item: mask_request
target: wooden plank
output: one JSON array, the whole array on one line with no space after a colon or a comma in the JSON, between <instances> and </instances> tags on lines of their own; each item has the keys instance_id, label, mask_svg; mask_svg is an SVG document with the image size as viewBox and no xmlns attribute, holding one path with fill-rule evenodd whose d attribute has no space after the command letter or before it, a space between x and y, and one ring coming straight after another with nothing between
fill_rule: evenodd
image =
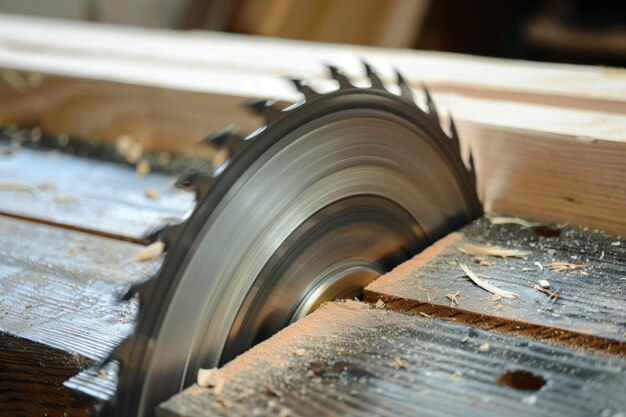
<instances>
[{"instance_id":1,"label":"wooden plank","mask_svg":"<svg viewBox=\"0 0 626 417\"><path fill-rule=\"evenodd\" d=\"M132 262L131 258L144 247L139 245L0 216L0 251L2 258L0 267L0 415L41 415L45 413L50 416L87 415L88 402L74 396L62 383L71 376L105 358L131 331L138 308L138 301L116 302L116 295L133 283L143 280L152 275L160 265L160 259L144 262Z\"/></svg>"},{"instance_id":2,"label":"wooden plank","mask_svg":"<svg viewBox=\"0 0 626 417\"><path fill-rule=\"evenodd\" d=\"M0 156L0 212L13 215L38 219L43 221L101 233L110 236L132 239L138 239L159 225L175 219L182 219L195 203L192 193L183 192L172 186L177 177L160 173L153 173L141 178L132 166L78 157L58 152L48 152L21 148L9 155ZM159 196L156 200L146 196L146 189L155 189Z\"/></svg>"},{"instance_id":3,"label":"wooden plank","mask_svg":"<svg viewBox=\"0 0 626 417\"><path fill-rule=\"evenodd\" d=\"M622 356L626 355L626 311L623 306L626 295L626 261L623 237L610 235L600 231L573 227L528 228L515 224L494 225L485 217L441 240L411 260L366 287L364 291L364 299L375 302L380 298L391 307L419 314L445 318L456 322L469 323L480 328L522 335L550 342L578 346ZM515 249L524 252L522 257L500 258L462 253L473 245ZM518 298L508 299L497 296L481 288L467 278L461 264L465 266L497 287L517 294ZM586 266L579 269L563 271L550 270L552 262L564 262ZM541 280L547 280L551 290L559 295L554 299L534 288ZM555 236L545 237L541 233Z\"/></svg>"},{"instance_id":4,"label":"wooden plank","mask_svg":"<svg viewBox=\"0 0 626 417\"><path fill-rule=\"evenodd\" d=\"M335 45L207 32L179 32L131 28L75 22L57 22L47 19L6 16L0 16L0 66L61 75L71 75L184 89L183 85L212 83L216 71L223 74L252 73L276 76L288 74L311 78L326 77L322 63L327 62L342 66L349 74L363 79L363 71L357 57L369 60L381 68L384 77L391 80L393 66L399 68L418 88L424 80L434 89L474 96L566 106L582 109L626 113L626 87L624 70L482 58L432 52L384 49L349 45ZM266 86L257 83L255 87L264 90Z\"/></svg>"},{"instance_id":5,"label":"wooden plank","mask_svg":"<svg viewBox=\"0 0 626 417\"><path fill-rule=\"evenodd\" d=\"M626 398L623 394L626 377L624 360L556 347L516 337L476 330L470 327L376 308L358 301L328 304L232 361L220 370L214 380L215 388L191 387L162 404L157 412L160 417L240 416L261 415L298 416L391 416L408 415L441 416L453 415L508 416L567 416L618 415L626 409Z\"/></svg>"}]
</instances>

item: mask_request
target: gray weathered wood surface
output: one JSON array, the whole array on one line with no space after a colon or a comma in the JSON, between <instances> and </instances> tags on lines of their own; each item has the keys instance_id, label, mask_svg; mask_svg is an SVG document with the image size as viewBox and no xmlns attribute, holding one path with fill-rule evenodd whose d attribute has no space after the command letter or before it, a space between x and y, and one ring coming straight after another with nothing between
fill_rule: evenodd
<instances>
[{"instance_id":1,"label":"gray weathered wood surface","mask_svg":"<svg viewBox=\"0 0 626 417\"><path fill-rule=\"evenodd\" d=\"M626 411L626 361L614 357L591 354L585 351L561 348L517 337L475 329L471 327L373 307L365 303L349 302L328 304L232 361L219 371L213 388L191 387L162 404L158 411L160 417L243 416L423 416L617 416ZM537 390L519 389L533 377L546 382ZM519 376L519 382L506 384L506 373Z\"/></svg>"},{"instance_id":2,"label":"gray weathered wood surface","mask_svg":"<svg viewBox=\"0 0 626 417\"><path fill-rule=\"evenodd\" d=\"M528 228L515 224L493 224L485 217L440 241L400 267L366 287L365 298L374 303L380 298L394 308L467 323L488 329L493 329L625 355L626 351L626 242L621 236L608 235L600 231L576 227ZM468 245L490 245L529 252L525 256L518 258L477 257L460 252ZM469 269L503 290L512 291L520 296L515 299L499 298L477 286L465 276L459 264L465 264ZM578 270L554 271L547 266L553 262L566 262L587 266ZM558 297L552 298L534 288L541 279L550 282L550 291L557 291ZM450 295L456 295L457 304L451 301Z\"/></svg>"},{"instance_id":3,"label":"gray weathered wood surface","mask_svg":"<svg viewBox=\"0 0 626 417\"><path fill-rule=\"evenodd\" d=\"M19 149L7 155L0 155L0 212L124 238L138 239L163 223L179 221L194 205L194 196L173 187L175 176L158 173L152 173L145 177L138 176L133 167L69 155L56 151L41 151L24 148ZM150 199L144 194L149 187L159 192L159 199Z\"/></svg>"},{"instance_id":4,"label":"gray weathered wood surface","mask_svg":"<svg viewBox=\"0 0 626 417\"><path fill-rule=\"evenodd\" d=\"M129 285L152 275L160 265L160 259L144 262L132 262L132 257L144 247L136 244L0 216L0 346L0 415L58 415L73 410L69 415L82 415L85 411L76 405L69 390L61 385L65 380L97 361L102 360L131 332L138 306L137 300L117 302L115 297Z\"/></svg>"}]
</instances>

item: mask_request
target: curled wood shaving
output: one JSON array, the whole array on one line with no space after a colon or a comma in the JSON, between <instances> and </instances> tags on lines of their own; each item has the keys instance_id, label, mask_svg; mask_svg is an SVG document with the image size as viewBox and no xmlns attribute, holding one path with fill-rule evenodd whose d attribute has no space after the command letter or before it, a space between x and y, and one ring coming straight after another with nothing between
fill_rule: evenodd
<instances>
[{"instance_id":1,"label":"curled wood shaving","mask_svg":"<svg viewBox=\"0 0 626 417\"><path fill-rule=\"evenodd\" d=\"M528 228L540 226L543 224L538 222L533 222L518 218L510 217L497 216L490 218L490 222L495 225L512 224L516 224Z\"/></svg>"},{"instance_id":2,"label":"curled wood shaving","mask_svg":"<svg viewBox=\"0 0 626 417\"><path fill-rule=\"evenodd\" d=\"M454 305L458 306L459 304L458 300L459 292L455 292L457 293L446 294L446 298L447 298L451 301L450 306L453 307Z\"/></svg>"},{"instance_id":3,"label":"curled wood shaving","mask_svg":"<svg viewBox=\"0 0 626 417\"><path fill-rule=\"evenodd\" d=\"M133 261L138 262L146 261L155 258L159 256L163 253L165 246L164 242L158 241L146 247L135 255L133 258Z\"/></svg>"},{"instance_id":4,"label":"curled wood shaving","mask_svg":"<svg viewBox=\"0 0 626 417\"><path fill-rule=\"evenodd\" d=\"M490 247L486 246L472 245L470 244L463 247L457 249L466 254L474 256L491 256L504 258L511 257L521 257L526 256L531 253L527 251L523 251L515 249L506 249L500 248L496 246Z\"/></svg>"},{"instance_id":5,"label":"curled wood shaving","mask_svg":"<svg viewBox=\"0 0 626 417\"><path fill-rule=\"evenodd\" d=\"M486 282L482 280L464 264L460 264L460 266L469 278L477 285L483 289L487 291L500 296L504 298L511 299L518 298L518 294L498 288L493 285Z\"/></svg>"},{"instance_id":6,"label":"curled wood shaving","mask_svg":"<svg viewBox=\"0 0 626 417\"><path fill-rule=\"evenodd\" d=\"M585 268L589 266L585 264L576 264L565 262L554 262L547 265L550 270L560 272L560 271L571 270L575 270Z\"/></svg>"}]
</instances>

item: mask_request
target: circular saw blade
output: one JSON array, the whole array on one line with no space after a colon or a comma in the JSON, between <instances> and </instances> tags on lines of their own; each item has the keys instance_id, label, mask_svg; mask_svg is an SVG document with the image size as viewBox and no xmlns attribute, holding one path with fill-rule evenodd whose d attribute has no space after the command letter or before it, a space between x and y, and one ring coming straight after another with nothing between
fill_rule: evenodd
<instances>
[{"instance_id":1,"label":"circular saw blade","mask_svg":"<svg viewBox=\"0 0 626 417\"><path fill-rule=\"evenodd\" d=\"M112 404L116 415L152 416L156 405L194 382L198 368L214 367L236 356L329 300L355 296L369 282L430 244L481 214L473 171L462 163L454 125L449 137L440 127L434 104L427 93L428 112L416 106L402 76L397 77L402 95L387 92L375 73L366 65L372 88L355 88L339 70L331 66L331 74L341 88L328 94L317 94L302 82L294 79L294 83L307 99L283 111L267 100L253 102L252 107L267 118L267 124L243 141L228 133L215 139L227 153L214 178L190 181L198 189L199 205L184 224L177 226L166 234L167 253L160 274L137 289L142 305L135 331L113 357L121 362L118 390Z\"/></svg>"}]
</instances>

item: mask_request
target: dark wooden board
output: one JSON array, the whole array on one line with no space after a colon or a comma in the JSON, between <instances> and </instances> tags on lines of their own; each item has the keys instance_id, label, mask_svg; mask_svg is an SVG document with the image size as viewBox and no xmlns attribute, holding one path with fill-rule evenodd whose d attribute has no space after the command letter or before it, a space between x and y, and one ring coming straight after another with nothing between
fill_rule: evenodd
<instances>
[{"instance_id":1,"label":"dark wooden board","mask_svg":"<svg viewBox=\"0 0 626 417\"><path fill-rule=\"evenodd\" d=\"M626 354L626 241L618 236L608 235L600 231L576 227L527 228L514 224L493 225L489 219L483 218L438 242L408 262L366 287L365 299L372 302L382 299L394 308L469 323L483 328L500 330L622 355ZM522 258L484 258L488 263L480 264L479 258L460 252L467 244L489 245L522 250L530 253ZM490 278L483 278L495 285L518 294L518 299L501 299L482 289L462 275L461 263L476 273ZM553 262L566 262L589 265L582 269L558 272L550 270L547 265ZM550 289L559 293L555 300L533 288L542 279L550 282ZM452 303L449 294L457 294L458 305ZM541 235L558 233L558 236L548 237Z\"/></svg>"},{"instance_id":2,"label":"dark wooden board","mask_svg":"<svg viewBox=\"0 0 626 417\"><path fill-rule=\"evenodd\" d=\"M614 416L626 410L626 361L613 357L557 347L517 337L479 330L463 325L377 308L359 301L328 304L232 361L220 370L215 382L222 387L216 395L215 388L191 387L162 404L157 412L160 417L241 416L405 416L409 415L432 416ZM507 371L519 376L522 370L544 379L545 383L538 391L520 390L497 382Z\"/></svg>"},{"instance_id":3,"label":"dark wooden board","mask_svg":"<svg viewBox=\"0 0 626 417\"><path fill-rule=\"evenodd\" d=\"M103 360L131 332L138 306L138 301L116 302L116 296L131 284L145 279L155 273L160 264L160 259L143 262L133 262L132 258L143 246L131 243L0 216L0 399L0 415L41 415L45 413L62 416L65 411L72 408L79 416L84 410L71 401L72 393L61 385L65 380L97 361Z\"/></svg>"},{"instance_id":4,"label":"dark wooden board","mask_svg":"<svg viewBox=\"0 0 626 417\"><path fill-rule=\"evenodd\" d=\"M138 176L133 167L69 155L56 151L40 151L21 148L8 155L0 156L0 212L4 213L87 230L124 238L137 239L165 222L180 219L194 206L193 195L176 189L173 185L176 180L175 176L158 173L152 173L145 177ZM155 200L148 198L144 192L150 188L157 190L160 196ZM11 188L12 184L21 185L22 191Z\"/></svg>"}]
</instances>

